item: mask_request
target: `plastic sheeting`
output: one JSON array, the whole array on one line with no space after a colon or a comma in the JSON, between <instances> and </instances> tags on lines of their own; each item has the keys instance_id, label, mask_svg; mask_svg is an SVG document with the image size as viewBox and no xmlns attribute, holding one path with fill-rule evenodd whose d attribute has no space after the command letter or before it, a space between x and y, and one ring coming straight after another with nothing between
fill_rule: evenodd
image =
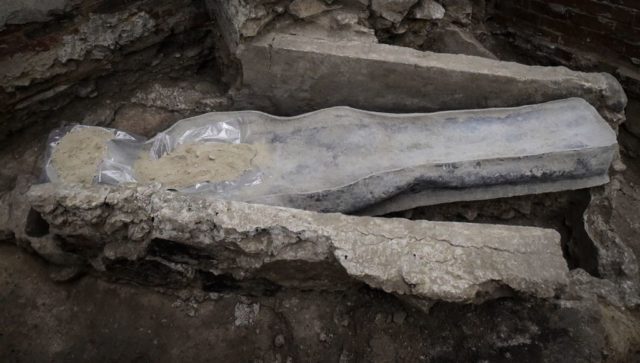
<instances>
[{"instance_id":1,"label":"plastic sheeting","mask_svg":"<svg viewBox=\"0 0 640 363\"><path fill-rule=\"evenodd\" d=\"M73 130L85 128L97 128L108 131L113 134L112 142L116 143L120 141L139 143L144 141L144 138L125 132L115 129L81 125L72 125L53 130L49 135L47 142L47 147L45 155L44 181L61 182L58 172L53 165L53 159L52 161L53 152L63 137ZM116 182L136 181L133 179L127 179L125 175L118 176L114 175L114 181ZM94 179L97 182L101 182L101 173L97 172ZM104 158L103 163L109 162L109 158ZM113 148L113 152L117 154L118 152L117 148Z\"/></svg>"},{"instance_id":2,"label":"plastic sheeting","mask_svg":"<svg viewBox=\"0 0 640 363\"><path fill-rule=\"evenodd\" d=\"M278 117L254 111L211 113L180 121L149 140L115 130L113 140L108 142L108 151L96 172L96 182L110 184L137 182L135 163L142 153L148 152L151 159L161 158L181 145L209 142L220 143L244 143L259 146L261 162L232 180L217 182L200 181L178 191L186 193L201 193L227 199L321 211L355 212L400 195L430 191L437 193L455 191L445 202L480 199L471 195L479 188L507 185L563 182L561 189L571 189L567 181L584 179L595 185L606 182L606 174L615 149L615 134L590 105L581 99L570 99L537 105L513 108L398 115L363 111L345 107L334 107L290 118ZM56 142L69 128L53 133L49 149L55 148ZM48 160L46 171L50 180L57 181L56 173ZM539 191L526 187L529 192Z\"/></svg>"}]
</instances>

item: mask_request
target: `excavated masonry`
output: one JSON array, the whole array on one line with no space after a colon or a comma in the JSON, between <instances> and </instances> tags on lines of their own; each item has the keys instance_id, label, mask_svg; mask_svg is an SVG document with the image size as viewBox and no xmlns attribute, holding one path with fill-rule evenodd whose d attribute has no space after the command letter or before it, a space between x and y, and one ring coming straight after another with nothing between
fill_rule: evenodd
<instances>
[{"instance_id":1,"label":"excavated masonry","mask_svg":"<svg viewBox=\"0 0 640 363\"><path fill-rule=\"evenodd\" d=\"M622 88L615 78L605 73L586 73L573 71L563 67L530 66L472 56L425 52L407 48L382 44L342 40L332 40L273 32L243 42L236 52L242 67L242 87L236 95L236 106L240 108L257 108L278 114L296 114L337 105L345 105L362 109L387 112L414 112L518 106L580 96L591 104L614 126L624 120L623 112L626 104L626 97Z\"/></svg>"},{"instance_id":2,"label":"excavated masonry","mask_svg":"<svg viewBox=\"0 0 640 363\"><path fill-rule=\"evenodd\" d=\"M559 234L553 230L539 228L345 216L340 214L323 214L299 210L191 197L160 190L153 186L120 188L103 186L87 187L44 184L32 187L28 194L31 205L49 224L49 233L63 239L78 250L91 251L93 266L108 269L109 261L124 259L134 260L159 259L147 255L148 246L156 240L168 241L197 251L198 260L165 263L175 270L191 276L195 270L231 275L238 279L266 278L278 284L311 288L322 286L339 286L343 280L356 280L398 295L426 308L432 300L458 302L476 302L513 293L545 298L553 296L555 291L566 284L568 269L561 250Z\"/></svg>"}]
</instances>

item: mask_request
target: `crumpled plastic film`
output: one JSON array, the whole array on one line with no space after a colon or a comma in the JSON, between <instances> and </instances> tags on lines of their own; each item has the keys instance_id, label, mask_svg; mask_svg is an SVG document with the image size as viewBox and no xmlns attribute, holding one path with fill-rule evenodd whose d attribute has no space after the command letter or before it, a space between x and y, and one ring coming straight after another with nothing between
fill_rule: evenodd
<instances>
[{"instance_id":1,"label":"crumpled plastic film","mask_svg":"<svg viewBox=\"0 0 640 363\"><path fill-rule=\"evenodd\" d=\"M293 117L279 117L255 111L214 112L182 120L148 140L108 128L115 136L107 144L106 154L100 164L94 181L108 184L162 181L164 187L184 193L198 193L223 199L328 212L364 212L374 214L407 209L411 206L556 191L600 185L608 180L607 174L616 145L615 134L593 107L583 100L573 98L523 107L438 112L429 114L393 114L363 111L345 107L333 107ZM48 152L46 172L49 180L57 181L57 174L50 162L52 152ZM51 150L70 129L52 132L50 143ZM234 147L199 147L203 143L230 144ZM370 212L377 204L386 206ZM170 159L156 163L168 154ZM179 153L169 154L183 145Z\"/></svg>"},{"instance_id":2,"label":"crumpled plastic film","mask_svg":"<svg viewBox=\"0 0 640 363\"><path fill-rule=\"evenodd\" d=\"M206 122L201 126L189 128L173 127L159 133L154 137L148 140L142 137L114 129L91 126L75 125L54 130L49 136L46 157L45 176L42 181L59 182L58 174L52 164L52 155L57 145L64 136L76 128L89 128L93 127L112 132L114 136L107 144L107 152L97 169L97 173L94 180L98 183L115 185L120 184L137 182L134 166L141 153L147 151L152 160L156 160L169 153L177 147L184 144L193 144L206 142L239 144L242 139L242 127L238 119L230 118L230 120ZM262 181L262 175L258 170L242 175L234 181L225 181L216 183L202 182L196 182L191 186L179 189L182 193L196 193L205 192L215 194L225 193L237 187L255 185Z\"/></svg>"},{"instance_id":3,"label":"crumpled plastic film","mask_svg":"<svg viewBox=\"0 0 640 363\"><path fill-rule=\"evenodd\" d=\"M192 143L207 142L232 143L240 143L241 137L240 125L237 120L216 122L209 125L183 130L178 130L171 128L163 132L158 133L151 141L151 148L150 150L152 159L157 159L170 152L180 145Z\"/></svg>"},{"instance_id":4,"label":"crumpled plastic film","mask_svg":"<svg viewBox=\"0 0 640 363\"><path fill-rule=\"evenodd\" d=\"M53 154L61 139L73 130L83 128L98 128L112 133L113 137L112 142L129 141L127 142L144 140L144 138L125 132L116 129L81 125L76 124L72 125L66 126L53 130L49 135L47 142L47 148L45 154L45 163L44 174L42 178L43 182L59 182L60 180L58 173L53 165L52 160ZM100 182L100 173L98 172L95 177L96 182ZM102 163L98 168L99 171L102 166ZM105 159L103 163L107 160Z\"/></svg>"}]
</instances>

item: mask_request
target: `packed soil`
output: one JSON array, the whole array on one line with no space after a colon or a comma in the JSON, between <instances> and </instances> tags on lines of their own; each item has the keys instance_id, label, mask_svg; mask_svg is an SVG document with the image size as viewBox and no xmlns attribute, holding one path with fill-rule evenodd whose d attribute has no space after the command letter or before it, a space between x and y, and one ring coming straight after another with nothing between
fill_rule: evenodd
<instances>
[{"instance_id":1,"label":"packed soil","mask_svg":"<svg viewBox=\"0 0 640 363\"><path fill-rule=\"evenodd\" d=\"M205 289L175 291L169 293L127 283L126 275L146 274L143 268L127 269L121 280L110 282L93 275L72 275L64 268L48 264L13 245L0 243L0 362L7 362L212 362L483 362L593 362L603 338L587 324L594 317L577 310L554 308L543 303L504 299L476 305L438 304L427 315L403 303L391 295L362 286L344 291L314 291L278 288L257 281L246 285L213 277L204 283Z\"/></svg>"},{"instance_id":2,"label":"packed soil","mask_svg":"<svg viewBox=\"0 0 640 363\"><path fill-rule=\"evenodd\" d=\"M205 143L180 145L170 152L157 159L152 159L149 151L143 151L135 164L136 178L140 183L158 182L167 187L182 188L205 182L216 182L233 180L256 166L254 161L259 153L257 146L247 144Z\"/></svg>"},{"instance_id":3,"label":"packed soil","mask_svg":"<svg viewBox=\"0 0 640 363\"><path fill-rule=\"evenodd\" d=\"M56 171L61 181L65 183L72 183L91 184L94 178L97 174L97 170L99 165L103 159L107 150L107 142L113 138L113 132L104 129L89 127L75 127L61 139L52 154L52 164Z\"/></svg>"}]
</instances>

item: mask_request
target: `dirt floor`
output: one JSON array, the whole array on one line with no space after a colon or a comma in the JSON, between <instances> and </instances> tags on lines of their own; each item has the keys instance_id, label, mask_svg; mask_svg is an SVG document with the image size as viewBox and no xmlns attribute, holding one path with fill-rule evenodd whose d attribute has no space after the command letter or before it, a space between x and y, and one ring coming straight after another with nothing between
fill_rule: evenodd
<instances>
[{"instance_id":1,"label":"dirt floor","mask_svg":"<svg viewBox=\"0 0 640 363\"><path fill-rule=\"evenodd\" d=\"M308 291L248 286L217 284L206 291L186 290L161 293L150 288L109 282L87 275L64 282L54 282L51 277L59 279L67 273L10 244L0 244L0 338L0 362L31 362L42 361L65 362L87 361L156 362L182 361L259 362L369 362L414 361L437 362L472 361L600 361L606 337L603 331L593 331L594 324L600 324L601 314L575 306L558 306L545 302L506 299L478 305L436 304L428 315L402 303L394 297L362 286L348 291Z\"/></svg>"}]
</instances>

